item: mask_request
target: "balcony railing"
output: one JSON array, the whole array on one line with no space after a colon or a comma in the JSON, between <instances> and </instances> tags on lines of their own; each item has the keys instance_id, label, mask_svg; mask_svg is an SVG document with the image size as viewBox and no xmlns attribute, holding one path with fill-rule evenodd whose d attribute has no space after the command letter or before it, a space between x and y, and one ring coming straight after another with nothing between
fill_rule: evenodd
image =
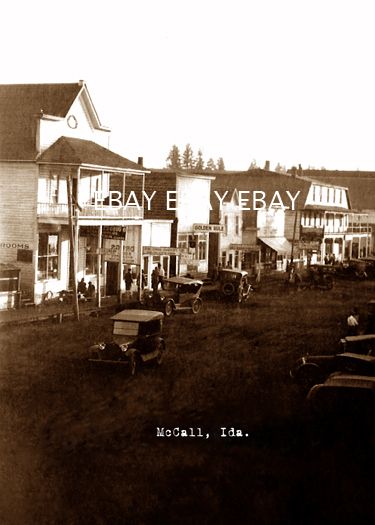
<instances>
[{"instance_id":1,"label":"balcony railing","mask_svg":"<svg viewBox=\"0 0 375 525\"><path fill-rule=\"evenodd\" d=\"M372 229L370 226L360 225L349 225L347 229L347 233L371 233Z\"/></svg>"},{"instance_id":2,"label":"balcony railing","mask_svg":"<svg viewBox=\"0 0 375 525\"><path fill-rule=\"evenodd\" d=\"M37 205L37 215L47 217L47 216L52 217L68 217L68 204L46 203L40 203L40 201Z\"/></svg>"},{"instance_id":3,"label":"balcony railing","mask_svg":"<svg viewBox=\"0 0 375 525\"><path fill-rule=\"evenodd\" d=\"M87 204L80 206L80 218L127 219L143 219L143 207L138 208L134 206L123 207L101 206L97 206L90 204ZM68 204L43 203L37 203L37 212L38 216L49 217L60 217L64 218L68 217Z\"/></svg>"},{"instance_id":4,"label":"balcony railing","mask_svg":"<svg viewBox=\"0 0 375 525\"><path fill-rule=\"evenodd\" d=\"M97 218L132 219L143 219L143 207L138 208L134 206L123 207L105 206L97 206L90 204L81 205L80 218Z\"/></svg>"}]
</instances>

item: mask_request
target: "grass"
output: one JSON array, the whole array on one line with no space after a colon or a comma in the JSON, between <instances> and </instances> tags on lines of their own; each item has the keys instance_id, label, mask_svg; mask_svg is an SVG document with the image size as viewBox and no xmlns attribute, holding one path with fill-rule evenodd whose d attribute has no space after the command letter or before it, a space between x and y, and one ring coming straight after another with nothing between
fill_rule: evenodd
<instances>
[{"instance_id":1,"label":"grass","mask_svg":"<svg viewBox=\"0 0 375 525\"><path fill-rule=\"evenodd\" d=\"M288 375L291 364L304 353L334 353L339 339L345 332L345 318L354 303L363 313L367 301L375 295L374 283L342 282L330 292L312 291L286 293L281 286L262 287L246 305L232 305L207 301L198 316L180 313L165 321L164 331L167 347L165 362L159 369L149 367L133 380L122 370L90 370L87 365L88 347L96 341L110 337L111 323L108 318L89 319L57 325L24 326L1 333L0 363L2 426L0 430L3 463L1 484L7 487L0 500L0 521L4 523L124 524L133 523L249 523L262 524L319 522L321 506L332 523L336 517L348 520L356 509L351 493L353 479L368 487L369 495L374 488L357 458L345 464L354 471L351 481L345 475L339 484L335 475L329 476L331 469L341 470L338 457L323 449L315 450L306 438L303 422L303 399ZM201 427L212 435L210 439L156 439L157 426ZM220 439L219 434L222 426L239 428L250 435L247 439ZM330 504L325 494L331 490L339 493L343 499L339 509ZM364 498L366 513L373 510L372 498ZM319 482L316 486L305 477L312 473Z\"/></svg>"}]
</instances>

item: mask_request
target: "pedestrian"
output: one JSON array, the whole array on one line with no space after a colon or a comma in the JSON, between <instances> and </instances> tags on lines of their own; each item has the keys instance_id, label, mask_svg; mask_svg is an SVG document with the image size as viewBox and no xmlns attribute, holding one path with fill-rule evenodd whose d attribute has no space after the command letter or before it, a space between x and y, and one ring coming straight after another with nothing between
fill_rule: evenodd
<instances>
[{"instance_id":1,"label":"pedestrian","mask_svg":"<svg viewBox=\"0 0 375 525\"><path fill-rule=\"evenodd\" d=\"M151 282L154 295L156 295L158 290L159 282L159 271L158 266L155 266L154 270L152 271L151 278Z\"/></svg>"},{"instance_id":2,"label":"pedestrian","mask_svg":"<svg viewBox=\"0 0 375 525\"><path fill-rule=\"evenodd\" d=\"M125 279L125 285L127 294L130 294L131 290L131 286L133 281L131 271L131 269L129 268L125 275L124 281Z\"/></svg>"},{"instance_id":3,"label":"pedestrian","mask_svg":"<svg viewBox=\"0 0 375 525\"><path fill-rule=\"evenodd\" d=\"M354 307L351 312L347 319L347 325L348 335L358 335L359 327L359 315L358 308Z\"/></svg>"},{"instance_id":4,"label":"pedestrian","mask_svg":"<svg viewBox=\"0 0 375 525\"><path fill-rule=\"evenodd\" d=\"M164 289L164 282L165 273L164 268L160 265L162 264L158 263L159 279L160 284L162 289Z\"/></svg>"},{"instance_id":5,"label":"pedestrian","mask_svg":"<svg viewBox=\"0 0 375 525\"><path fill-rule=\"evenodd\" d=\"M87 291L87 286L85 282L84 278L83 276L81 280L78 284L77 290L78 294L85 295Z\"/></svg>"},{"instance_id":6,"label":"pedestrian","mask_svg":"<svg viewBox=\"0 0 375 525\"><path fill-rule=\"evenodd\" d=\"M89 281L86 295L87 299L91 299L95 297L95 287L91 281Z\"/></svg>"}]
</instances>

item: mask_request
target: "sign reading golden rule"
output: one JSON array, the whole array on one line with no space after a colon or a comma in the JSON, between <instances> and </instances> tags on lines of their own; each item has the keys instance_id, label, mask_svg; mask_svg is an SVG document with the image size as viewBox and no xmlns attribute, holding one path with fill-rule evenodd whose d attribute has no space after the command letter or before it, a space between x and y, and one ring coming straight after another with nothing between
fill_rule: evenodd
<instances>
[{"instance_id":1,"label":"sign reading golden rule","mask_svg":"<svg viewBox=\"0 0 375 525\"><path fill-rule=\"evenodd\" d=\"M220 224L194 224L193 227L193 231L196 232L200 232L219 233L224 233L225 231L225 226Z\"/></svg>"}]
</instances>

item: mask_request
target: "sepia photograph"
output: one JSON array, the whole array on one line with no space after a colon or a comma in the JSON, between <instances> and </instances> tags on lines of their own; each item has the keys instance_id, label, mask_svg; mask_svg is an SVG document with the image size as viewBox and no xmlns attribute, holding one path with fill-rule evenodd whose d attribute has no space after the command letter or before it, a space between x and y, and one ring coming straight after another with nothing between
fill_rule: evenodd
<instances>
[{"instance_id":1,"label":"sepia photograph","mask_svg":"<svg viewBox=\"0 0 375 525\"><path fill-rule=\"evenodd\" d=\"M371 0L203 0L73 1L21 0L2 5L0 40L2 50L0 74L0 524L15 525L370 525L375 519L375 159L373 139L375 77L372 64L375 41Z\"/></svg>"}]
</instances>

